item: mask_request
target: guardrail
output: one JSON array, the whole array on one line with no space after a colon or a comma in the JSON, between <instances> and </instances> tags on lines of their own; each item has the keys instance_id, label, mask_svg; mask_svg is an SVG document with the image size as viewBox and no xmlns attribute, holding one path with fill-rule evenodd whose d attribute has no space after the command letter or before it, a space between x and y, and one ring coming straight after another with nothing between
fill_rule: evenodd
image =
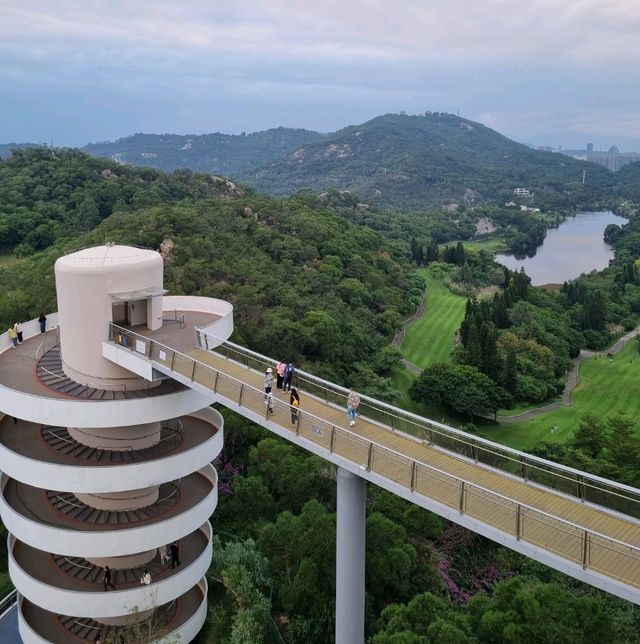
<instances>
[{"instance_id":1,"label":"guardrail","mask_svg":"<svg viewBox=\"0 0 640 644\"><path fill-rule=\"evenodd\" d=\"M361 394L360 414L394 430L399 431L432 445L531 482L545 486L579 499L640 519L640 490L531 455L464 432L366 396ZM345 408L349 390L297 369L293 384L307 394L312 394L328 403ZM227 341L215 347L213 351L253 369L263 372L269 367L275 368L276 361ZM198 329L195 340L202 348L202 335Z\"/></svg>"},{"instance_id":2,"label":"guardrail","mask_svg":"<svg viewBox=\"0 0 640 644\"><path fill-rule=\"evenodd\" d=\"M14 589L0 600L0 620L10 611L16 606L18 601L17 591L18 590Z\"/></svg>"},{"instance_id":3,"label":"guardrail","mask_svg":"<svg viewBox=\"0 0 640 644\"><path fill-rule=\"evenodd\" d=\"M110 339L128 349L139 353L188 379L322 447L359 465L362 469L372 472L515 538L583 567L640 589L640 548L572 522L513 499L410 457L301 409L296 409L274 397L273 406L264 404L264 391L162 344L112 324ZM442 429L447 427L407 413L406 420L420 427L420 419L429 432L424 442L503 472L513 477L522 477L522 467L532 468L538 474L525 479L570 496L572 492L552 485L556 481L569 481L600 490L603 499L628 500L634 509L640 491L563 467L559 476L554 476L557 465L538 458L529 464L527 455L510 449L503 455L498 445L479 439L462 441L455 431L446 434ZM403 411L365 397L363 415L368 416L370 411L383 408L385 414ZM299 385L306 387L309 374L299 373ZM512 452L526 459L515 461L519 467L513 471L510 466L514 461ZM583 480L570 479L566 470L579 473ZM574 501L580 503L588 499L576 495ZM607 483L614 492L609 493L602 483ZM269 359L259 356L260 360L272 365ZM327 389L327 402L334 403ZM249 366L255 357L247 355ZM335 387L336 393L342 396L341 388ZM446 447L449 440L453 449Z\"/></svg>"}]
</instances>

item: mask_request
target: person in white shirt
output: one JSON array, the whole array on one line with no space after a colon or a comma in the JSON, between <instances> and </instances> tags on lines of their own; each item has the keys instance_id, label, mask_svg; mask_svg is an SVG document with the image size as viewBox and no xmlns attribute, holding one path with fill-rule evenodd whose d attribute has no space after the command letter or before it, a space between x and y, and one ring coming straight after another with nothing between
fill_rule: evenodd
<instances>
[{"instance_id":1,"label":"person in white shirt","mask_svg":"<svg viewBox=\"0 0 640 644\"><path fill-rule=\"evenodd\" d=\"M349 422L350 427L354 425L357 418L360 401L360 397L355 391L353 387L350 387L350 391L347 400L347 415Z\"/></svg>"}]
</instances>

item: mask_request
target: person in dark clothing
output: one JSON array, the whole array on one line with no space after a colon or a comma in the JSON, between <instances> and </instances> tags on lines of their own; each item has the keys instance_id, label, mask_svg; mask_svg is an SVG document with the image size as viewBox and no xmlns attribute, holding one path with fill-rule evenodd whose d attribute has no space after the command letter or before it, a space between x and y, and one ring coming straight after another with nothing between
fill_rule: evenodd
<instances>
[{"instance_id":1,"label":"person in dark clothing","mask_svg":"<svg viewBox=\"0 0 640 644\"><path fill-rule=\"evenodd\" d=\"M45 315L41 311L38 321L40 325L40 333L45 333L46 331L46 321L47 319Z\"/></svg>"},{"instance_id":2,"label":"person in dark clothing","mask_svg":"<svg viewBox=\"0 0 640 644\"><path fill-rule=\"evenodd\" d=\"M300 403L300 398L296 388L291 389L290 399L289 403L291 407L291 420L292 424L296 424L298 416L299 405Z\"/></svg>"},{"instance_id":3,"label":"person in dark clothing","mask_svg":"<svg viewBox=\"0 0 640 644\"><path fill-rule=\"evenodd\" d=\"M283 391L290 391L291 389L293 378L296 371L294 366L292 362L289 362L285 370L283 386Z\"/></svg>"},{"instance_id":4,"label":"person in dark clothing","mask_svg":"<svg viewBox=\"0 0 640 644\"><path fill-rule=\"evenodd\" d=\"M109 567L108 566L104 566L104 571L103 577L104 589L105 593L108 589L108 585L109 586L114 590L116 590L116 586L112 583L111 578L111 572Z\"/></svg>"},{"instance_id":5,"label":"person in dark clothing","mask_svg":"<svg viewBox=\"0 0 640 644\"><path fill-rule=\"evenodd\" d=\"M179 546L177 541L174 541L170 546L172 569L182 564L179 559Z\"/></svg>"}]
</instances>

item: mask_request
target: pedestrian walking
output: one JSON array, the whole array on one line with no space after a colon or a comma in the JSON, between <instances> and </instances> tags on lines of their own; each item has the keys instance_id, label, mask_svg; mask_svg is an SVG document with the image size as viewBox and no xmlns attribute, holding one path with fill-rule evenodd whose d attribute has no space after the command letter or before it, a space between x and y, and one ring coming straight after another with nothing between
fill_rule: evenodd
<instances>
[{"instance_id":1,"label":"pedestrian walking","mask_svg":"<svg viewBox=\"0 0 640 644\"><path fill-rule=\"evenodd\" d=\"M300 398L298 392L296 388L292 388L290 395L290 402L289 402L291 409L291 422L295 425L297 421L299 412Z\"/></svg>"},{"instance_id":2,"label":"pedestrian walking","mask_svg":"<svg viewBox=\"0 0 640 644\"><path fill-rule=\"evenodd\" d=\"M46 323L47 319L43 312L41 312L38 321L40 325L40 333L45 333L46 331Z\"/></svg>"},{"instance_id":3,"label":"pedestrian walking","mask_svg":"<svg viewBox=\"0 0 640 644\"><path fill-rule=\"evenodd\" d=\"M180 548L178 542L174 541L170 546L172 569L181 564L179 557Z\"/></svg>"},{"instance_id":4,"label":"pedestrian walking","mask_svg":"<svg viewBox=\"0 0 640 644\"><path fill-rule=\"evenodd\" d=\"M284 375L283 388L284 391L289 391L291 390L293 378L296 372L296 370L292 362L289 362L286 367Z\"/></svg>"},{"instance_id":5,"label":"pedestrian walking","mask_svg":"<svg viewBox=\"0 0 640 644\"><path fill-rule=\"evenodd\" d=\"M264 377L265 404L269 403L268 402L268 397L272 390L273 378L273 371L271 367L267 367Z\"/></svg>"},{"instance_id":6,"label":"pedestrian walking","mask_svg":"<svg viewBox=\"0 0 640 644\"><path fill-rule=\"evenodd\" d=\"M107 591L109 585L113 590L117 590L115 586L112 582L111 575L111 571L108 566L104 566L103 573L103 577L104 591Z\"/></svg>"},{"instance_id":7,"label":"pedestrian walking","mask_svg":"<svg viewBox=\"0 0 640 644\"><path fill-rule=\"evenodd\" d=\"M142 579L141 577L140 583L144 585L150 585L151 583L151 576L148 570L148 569L145 568L143 574Z\"/></svg>"},{"instance_id":8,"label":"pedestrian walking","mask_svg":"<svg viewBox=\"0 0 640 644\"><path fill-rule=\"evenodd\" d=\"M161 565L164 565L165 562L169 560L168 550L166 545L162 544L158 549L158 553Z\"/></svg>"},{"instance_id":9,"label":"pedestrian walking","mask_svg":"<svg viewBox=\"0 0 640 644\"><path fill-rule=\"evenodd\" d=\"M276 367L276 382L278 390L283 390L284 377L287 364L283 361L285 360L280 360Z\"/></svg>"},{"instance_id":10,"label":"pedestrian walking","mask_svg":"<svg viewBox=\"0 0 640 644\"><path fill-rule=\"evenodd\" d=\"M356 392L353 387L350 387L350 391L347 400L347 415L349 422L349 426L355 425L356 418L358 414L358 411L360 403L360 396Z\"/></svg>"},{"instance_id":11,"label":"pedestrian walking","mask_svg":"<svg viewBox=\"0 0 640 644\"><path fill-rule=\"evenodd\" d=\"M23 332L21 323L15 321L14 328L15 333L16 331L18 342L21 343L23 342Z\"/></svg>"},{"instance_id":12,"label":"pedestrian walking","mask_svg":"<svg viewBox=\"0 0 640 644\"><path fill-rule=\"evenodd\" d=\"M274 412L274 397L272 391L268 391L266 403L267 403L267 418L269 418Z\"/></svg>"},{"instance_id":13,"label":"pedestrian walking","mask_svg":"<svg viewBox=\"0 0 640 644\"><path fill-rule=\"evenodd\" d=\"M17 347L18 343L18 337L16 332L14 326L10 326L7 332L8 336L12 343L12 348L13 348Z\"/></svg>"}]
</instances>

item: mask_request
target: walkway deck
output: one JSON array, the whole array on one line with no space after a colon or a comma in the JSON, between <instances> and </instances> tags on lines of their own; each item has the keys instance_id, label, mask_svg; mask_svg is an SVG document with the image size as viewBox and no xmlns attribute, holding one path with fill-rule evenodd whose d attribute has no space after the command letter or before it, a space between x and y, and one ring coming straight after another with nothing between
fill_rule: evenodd
<instances>
[{"instance_id":1,"label":"walkway deck","mask_svg":"<svg viewBox=\"0 0 640 644\"><path fill-rule=\"evenodd\" d=\"M613 502L608 508L586 503L580 497L539 484L545 473L544 464L538 467L536 483L508 471L512 464L499 464L500 446L496 445L494 468L434 445L362 416L353 428L349 428L343 408L301 391L300 417L292 421L288 395L274 390L274 414L267 416L261 372L211 351L196 348L187 355L153 342L148 352L157 368L191 386L215 391L222 403L338 464L350 464L350 469L403 496L515 549L586 581L640 604L640 520L610 509L620 502L636 511L639 491L599 482L585 473L590 498L601 497ZM550 481L556 474L554 464L547 463Z\"/></svg>"}]
</instances>

